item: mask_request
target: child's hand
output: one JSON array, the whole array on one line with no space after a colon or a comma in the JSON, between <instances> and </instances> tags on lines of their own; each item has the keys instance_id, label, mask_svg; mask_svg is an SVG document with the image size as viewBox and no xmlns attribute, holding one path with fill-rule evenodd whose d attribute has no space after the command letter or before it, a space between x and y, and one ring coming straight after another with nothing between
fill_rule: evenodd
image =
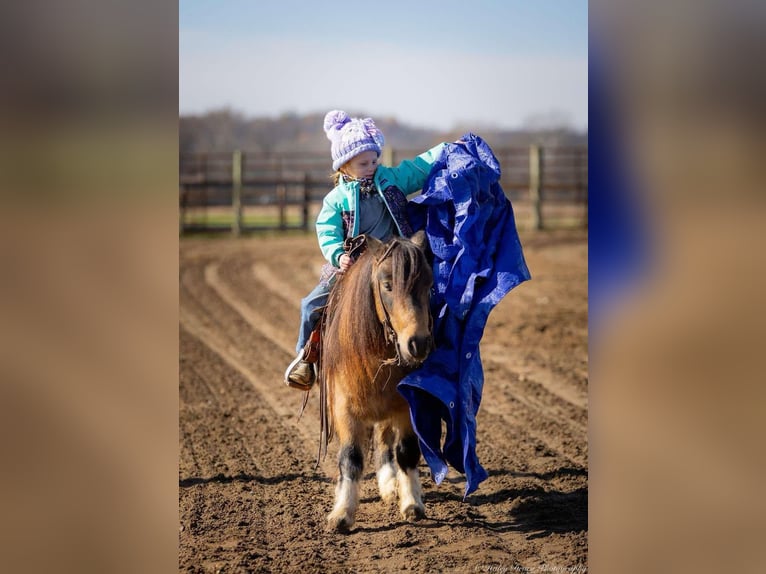
<instances>
[{"instance_id":1,"label":"child's hand","mask_svg":"<svg viewBox=\"0 0 766 574\"><path fill-rule=\"evenodd\" d=\"M347 254L342 254L339 259L339 267L341 272L345 272L350 268L353 263L353 259Z\"/></svg>"}]
</instances>

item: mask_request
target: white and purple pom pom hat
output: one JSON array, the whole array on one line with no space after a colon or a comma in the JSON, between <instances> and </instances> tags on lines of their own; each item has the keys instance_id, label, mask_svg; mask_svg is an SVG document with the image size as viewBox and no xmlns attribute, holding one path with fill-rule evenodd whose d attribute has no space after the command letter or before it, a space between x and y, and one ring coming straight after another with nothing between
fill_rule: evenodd
<instances>
[{"instance_id":1,"label":"white and purple pom pom hat","mask_svg":"<svg viewBox=\"0 0 766 574\"><path fill-rule=\"evenodd\" d=\"M324 130L331 143L331 156L333 160L333 170L336 171L348 161L360 153L367 151L375 151L379 157L384 143L384 136L376 127L371 118L350 118L346 112L338 110L334 110L327 113L324 120Z\"/></svg>"}]
</instances>

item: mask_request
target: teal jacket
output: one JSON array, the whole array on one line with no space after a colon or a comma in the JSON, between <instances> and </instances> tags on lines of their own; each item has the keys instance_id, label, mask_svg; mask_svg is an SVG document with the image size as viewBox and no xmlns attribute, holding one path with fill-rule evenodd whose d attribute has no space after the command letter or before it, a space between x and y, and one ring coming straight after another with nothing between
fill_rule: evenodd
<instances>
[{"instance_id":1,"label":"teal jacket","mask_svg":"<svg viewBox=\"0 0 766 574\"><path fill-rule=\"evenodd\" d=\"M433 165L445 144L442 143L411 160L405 160L395 167L379 166L374 174L374 183L395 223L399 235L407 237L413 233L406 215L407 196L421 190ZM355 181L346 181L342 176L340 183L327 194L317 218L316 229L319 245L323 255L330 265L325 267L338 267L338 261L343 252L344 239L359 235L358 220L356 213L359 202L359 183ZM328 277L332 269L324 269L322 275L323 279Z\"/></svg>"}]
</instances>

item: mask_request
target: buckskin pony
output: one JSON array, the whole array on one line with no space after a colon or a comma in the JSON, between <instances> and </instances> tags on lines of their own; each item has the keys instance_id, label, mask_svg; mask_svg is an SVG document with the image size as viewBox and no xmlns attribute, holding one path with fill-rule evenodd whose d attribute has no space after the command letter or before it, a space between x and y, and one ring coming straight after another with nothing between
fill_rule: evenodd
<instances>
[{"instance_id":1,"label":"buckskin pony","mask_svg":"<svg viewBox=\"0 0 766 574\"><path fill-rule=\"evenodd\" d=\"M396 389L402 377L422 364L432 348L432 320L430 312L430 292L433 282L432 270L426 256L427 237L419 231L410 240L396 237L386 243L371 237L364 237L365 249L353 266L339 278L329 298L318 366L320 389L320 457L335 434L339 440L338 470L334 507L328 516L328 529L346 532L353 526L359 501L359 482L362 476L364 457L371 437L374 442L377 480L382 500L391 503L398 497L401 516L411 522L425 516L418 469L421 451L411 424L408 404Z\"/></svg>"}]
</instances>

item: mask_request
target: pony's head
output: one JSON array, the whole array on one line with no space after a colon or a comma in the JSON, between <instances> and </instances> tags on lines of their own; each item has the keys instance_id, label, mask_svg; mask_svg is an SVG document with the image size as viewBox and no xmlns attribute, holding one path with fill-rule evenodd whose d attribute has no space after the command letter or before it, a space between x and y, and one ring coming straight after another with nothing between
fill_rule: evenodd
<instances>
[{"instance_id":1,"label":"pony's head","mask_svg":"<svg viewBox=\"0 0 766 574\"><path fill-rule=\"evenodd\" d=\"M411 367L419 366L427 357L433 346L432 331L432 320L430 312L430 292L433 282L432 271L426 256L427 238L424 232L420 231L409 240L397 237L385 243L371 237L367 238L368 256L372 258L370 281L378 319L383 326L389 344L395 344L398 362L404 366Z\"/></svg>"}]
</instances>

